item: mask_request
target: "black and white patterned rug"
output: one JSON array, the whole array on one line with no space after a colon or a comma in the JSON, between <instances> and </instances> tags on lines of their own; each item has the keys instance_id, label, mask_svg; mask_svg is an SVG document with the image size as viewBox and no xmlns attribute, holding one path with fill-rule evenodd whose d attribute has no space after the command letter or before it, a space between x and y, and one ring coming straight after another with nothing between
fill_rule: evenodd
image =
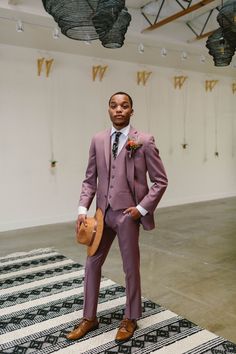
<instances>
[{"instance_id":1,"label":"black and white patterned rug","mask_svg":"<svg viewBox=\"0 0 236 354\"><path fill-rule=\"evenodd\" d=\"M199 354L203 353L212 354L229 354L236 353L236 345L206 330L151 301L143 298L143 312L142 317L138 322L138 329L131 340L121 345L117 345L114 340L119 323L123 317L125 304L125 289L107 278L102 279L99 299L98 314L100 322L99 328L78 341L70 342L64 336L72 330L82 316L84 268L79 264L52 249L41 249L25 253L20 253L0 258L0 354L6 354L10 353L27 354L36 353L40 354L59 353L71 354L86 353L94 354L101 353L111 354L115 353L138 354L156 353L161 354Z\"/></svg>"}]
</instances>

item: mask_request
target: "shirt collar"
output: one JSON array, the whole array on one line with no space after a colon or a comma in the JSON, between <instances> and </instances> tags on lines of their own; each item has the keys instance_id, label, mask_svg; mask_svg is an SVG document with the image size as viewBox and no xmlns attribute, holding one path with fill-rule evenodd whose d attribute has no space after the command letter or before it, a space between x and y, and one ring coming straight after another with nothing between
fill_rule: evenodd
<instances>
[{"instance_id":1,"label":"shirt collar","mask_svg":"<svg viewBox=\"0 0 236 354\"><path fill-rule=\"evenodd\" d=\"M126 136L128 136L130 129L130 124L120 130L119 131L120 132ZM111 131L111 136L116 132L118 131L114 128L114 126L112 126Z\"/></svg>"}]
</instances>

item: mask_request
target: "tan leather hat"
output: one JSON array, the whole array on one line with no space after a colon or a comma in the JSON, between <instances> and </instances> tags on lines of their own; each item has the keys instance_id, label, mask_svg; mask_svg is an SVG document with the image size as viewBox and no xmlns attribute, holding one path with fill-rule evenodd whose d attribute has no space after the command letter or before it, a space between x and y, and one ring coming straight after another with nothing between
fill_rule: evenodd
<instances>
[{"instance_id":1,"label":"tan leather hat","mask_svg":"<svg viewBox=\"0 0 236 354\"><path fill-rule=\"evenodd\" d=\"M102 209L98 208L94 216L95 217L87 217L87 225L85 228L84 224L81 224L78 231L77 236L77 241L80 243L88 246L87 251L88 256L93 256L96 252L99 246L102 237L104 224L103 218L103 214Z\"/></svg>"}]
</instances>

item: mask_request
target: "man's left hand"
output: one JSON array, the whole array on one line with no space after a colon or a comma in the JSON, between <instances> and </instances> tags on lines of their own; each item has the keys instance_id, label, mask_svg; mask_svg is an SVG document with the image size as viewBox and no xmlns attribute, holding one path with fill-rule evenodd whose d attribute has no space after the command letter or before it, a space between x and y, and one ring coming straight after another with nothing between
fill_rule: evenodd
<instances>
[{"instance_id":1,"label":"man's left hand","mask_svg":"<svg viewBox=\"0 0 236 354\"><path fill-rule=\"evenodd\" d=\"M137 220L142 216L138 209L135 207L130 207L126 209L126 211L125 209L123 213L125 214L129 214L134 220Z\"/></svg>"}]
</instances>

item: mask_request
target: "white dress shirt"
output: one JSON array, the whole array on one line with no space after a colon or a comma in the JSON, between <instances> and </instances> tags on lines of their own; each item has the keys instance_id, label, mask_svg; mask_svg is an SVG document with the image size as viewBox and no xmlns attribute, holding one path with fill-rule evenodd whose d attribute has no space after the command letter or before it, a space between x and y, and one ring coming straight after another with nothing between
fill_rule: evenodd
<instances>
[{"instance_id":1,"label":"white dress shirt","mask_svg":"<svg viewBox=\"0 0 236 354\"><path fill-rule=\"evenodd\" d=\"M117 157L125 144L127 142L130 129L130 125L129 125L124 128L118 131L121 133L121 134L119 138L119 142L117 155ZM111 149L112 147L115 139L115 135L117 131L112 125L111 134Z\"/></svg>"},{"instance_id":2,"label":"white dress shirt","mask_svg":"<svg viewBox=\"0 0 236 354\"><path fill-rule=\"evenodd\" d=\"M129 125L118 131L121 132L122 133L119 138L119 142L117 155L118 155L125 144L127 142L130 129L130 123ZM142 216L146 215L148 211L140 205L138 204L136 207ZM112 146L115 138L115 134L117 131L112 125L111 134L111 148ZM87 208L83 207L84 206L79 206L78 210L78 214L87 214Z\"/></svg>"}]
</instances>

